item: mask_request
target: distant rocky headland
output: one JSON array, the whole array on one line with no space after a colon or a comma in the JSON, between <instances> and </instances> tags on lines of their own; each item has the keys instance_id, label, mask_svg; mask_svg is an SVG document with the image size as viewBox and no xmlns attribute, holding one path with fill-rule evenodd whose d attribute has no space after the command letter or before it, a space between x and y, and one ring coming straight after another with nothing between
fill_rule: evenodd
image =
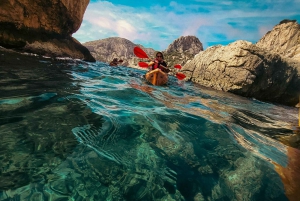
<instances>
[{"instance_id":1,"label":"distant rocky headland","mask_svg":"<svg viewBox=\"0 0 300 201\"><path fill-rule=\"evenodd\" d=\"M141 59L136 57L133 52L133 47L137 46L141 47L147 54L150 58L154 58L157 51L151 48L147 48L139 44L136 44L124 38L116 37L111 37L105 39L97 40L84 43L82 44L87 47L96 60L108 63L114 59L112 58L118 58L123 60L122 65L130 67L138 68L138 63ZM179 64L183 65L189 61L198 53L203 50L202 44L198 38L194 36L181 36L170 44L167 49L163 51L165 59L168 63L169 66L174 66L174 64Z\"/></svg>"},{"instance_id":2,"label":"distant rocky headland","mask_svg":"<svg viewBox=\"0 0 300 201\"><path fill-rule=\"evenodd\" d=\"M203 51L203 46L199 39L197 37L193 36L182 36L172 42L167 48L167 49L163 51L165 59L168 63L169 66L173 66L176 64L184 65L188 62L193 59L195 55L202 51Z\"/></svg>"},{"instance_id":3,"label":"distant rocky headland","mask_svg":"<svg viewBox=\"0 0 300 201\"><path fill-rule=\"evenodd\" d=\"M124 38L116 37L112 37L104 39L98 40L97 40L84 43L83 44L91 53L96 60L108 63L114 59L115 58L122 59L123 61L122 66L138 67L137 64L139 60L135 55L134 56L133 50L135 46L139 46L143 49L144 49L147 54L152 56L155 52L155 50L151 48L146 48L141 45L133 43L133 42Z\"/></svg>"},{"instance_id":4,"label":"distant rocky headland","mask_svg":"<svg viewBox=\"0 0 300 201\"><path fill-rule=\"evenodd\" d=\"M95 61L88 49L75 39L71 35L77 31L82 23L83 15L90 0L75 1L73 0L39 0L35 1L25 0L1 0L0 5L0 46L7 48L12 48L19 51L27 52L54 57L68 57L80 59L88 61Z\"/></svg>"}]
</instances>

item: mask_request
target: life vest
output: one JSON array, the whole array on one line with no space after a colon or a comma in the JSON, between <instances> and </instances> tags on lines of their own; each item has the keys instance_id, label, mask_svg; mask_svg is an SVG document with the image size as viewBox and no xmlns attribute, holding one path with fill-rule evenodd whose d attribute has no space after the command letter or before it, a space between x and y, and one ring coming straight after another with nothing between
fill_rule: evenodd
<instances>
[{"instance_id":1,"label":"life vest","mask_svg":"<svg viewBox=\"0 0 300 201\"><path fill-rule=\"evenodd\" d=\"M160 63L159 64L158 60L154 60L155 63L153 65L152 70L154 70L158 68Z\"/></svg>"},{"instance_id":2,"label":"life vest","mask_svg":"<svg viewBox=\"0 0 300 201\"><path fill-rule=\"evenodd\" d=\"M154 70L158 68L162 70L163 69L159 66L163 64L163 62L159 62L159 61L155 59L154 62L154 64L152 66L152 70Z\"/></svg>"}]
</instances>

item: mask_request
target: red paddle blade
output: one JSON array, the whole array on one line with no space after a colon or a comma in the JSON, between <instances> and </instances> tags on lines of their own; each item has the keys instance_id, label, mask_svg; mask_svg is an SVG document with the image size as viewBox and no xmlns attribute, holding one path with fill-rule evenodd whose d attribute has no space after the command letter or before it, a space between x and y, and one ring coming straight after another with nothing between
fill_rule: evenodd
<instances>
[{"instance_id":1,"label":"red paddle blade","mask_svg":"<svg viewBox=\"0 0 300 201\"><path fill-rule=\"evenodd\" d=\"M143 68L148 68L148 64L144 62L139 62L138 65Z\"/></svg>"},{"instance_id":2,"label":"red paddle blade","mask_svg":"<svg viewBox=\"0 0 300 201\"><path fill-rule=\"evenodd\" d=\"M149 58L148 55L144 52L145 51L141 49L141 48L137 46L133 48L135 49L133 50L135 55L140 58Z\"/></svg>"},{"instance_id":3,"label":"red paddle blade","mask_svg":"<svg viewBox=\"0 0 300 201\"><path fill-rule=\"evenodd\" d=\"M182 73L176 73L176 77L180 80L182 80L187 77Z\"/></svg>"},{"instance_id":4,"label":"red paddle blade","mask_svg":"<svg viewBox=\"0 0 300 201\"><path fill-rule=\"evenodd\" d=\"M180 64L176 64L175 66L174 64L174 68L181 69L182 68Z\"/></svg>"}]
</instances>

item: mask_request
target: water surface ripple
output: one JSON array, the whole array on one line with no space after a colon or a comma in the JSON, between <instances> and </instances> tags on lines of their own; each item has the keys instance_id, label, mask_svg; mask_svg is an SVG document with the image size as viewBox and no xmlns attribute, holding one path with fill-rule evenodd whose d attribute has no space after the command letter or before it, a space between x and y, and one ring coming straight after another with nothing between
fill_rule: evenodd
<instances>
[{"instance_id":1,"label":"water surface ripple","mask_svg":"<svg viewBox=\"0 0 300 201\"><path fill-rule=\"evenodd\" d=\"M75 61L56 61L35 57L29 59L25 56L19 59L27 61L26 65L8 62L3 52L1 65L0 128L1 141L0 146L0 200L166 200L297 200L297 195L293 190L300 186L296 180L298 176L291 174L300 168L298 160L299 153L297 149L287 146L297 120L297 110L293 108L261 102L257 100L239 97L232 94L209 89L187 82L179 81L172 76L167 86L151 86L142 77L145 71L123 67L111 67L104 63L87 63Z\"/></svg>"}]
</instances>

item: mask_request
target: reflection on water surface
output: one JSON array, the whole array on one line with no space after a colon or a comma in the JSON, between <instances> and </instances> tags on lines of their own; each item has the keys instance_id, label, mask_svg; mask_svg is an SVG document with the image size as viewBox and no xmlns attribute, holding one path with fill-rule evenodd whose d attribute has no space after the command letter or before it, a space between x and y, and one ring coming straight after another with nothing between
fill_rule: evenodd
<instances>
[{"instance_id":1,"label":"reflection on water surface","mask_svg":"<svg viewBox=\"0 0 300 201\"><path fill-rule=\"evenodd\" d=\"M88 63L71 60L55 60L4 52L0 52L0 138L0 200L192 200L298 200L297 193L299 186L297 170L299 169L298 150L287 146L297 119L297 109L266 103L204 88L190 83L178 82L175 77L171 77L168 85L163 87L151 86L142 79L143 71L122 67L110 67L103 63Z\"/></svg>"}]
</instances>

